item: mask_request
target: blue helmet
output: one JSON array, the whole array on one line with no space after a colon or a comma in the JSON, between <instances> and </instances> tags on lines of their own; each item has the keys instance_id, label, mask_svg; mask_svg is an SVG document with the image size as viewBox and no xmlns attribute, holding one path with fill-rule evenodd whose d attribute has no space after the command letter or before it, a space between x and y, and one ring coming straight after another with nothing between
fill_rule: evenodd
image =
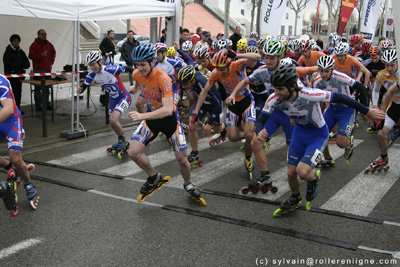
<instances>
[{"instance_id":1,"label":"blue helmet","mask_svg":"<svg viewBox=\"0 0 400 267\"><path fill-rule=\"evenodd\" d=\"M134 48L131 55L132 61L135 62L146 61L151 60L155 57L156 51L156 50L152 43L151 45L150 43L148 44L142 44Z\"/></svg>"}]
</instances>

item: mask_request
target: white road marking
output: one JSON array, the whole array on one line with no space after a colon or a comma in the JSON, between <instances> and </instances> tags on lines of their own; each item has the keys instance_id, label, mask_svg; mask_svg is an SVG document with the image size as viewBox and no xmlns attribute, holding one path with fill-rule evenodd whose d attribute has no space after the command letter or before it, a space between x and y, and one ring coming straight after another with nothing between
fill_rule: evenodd
<instances>
[{"instance_id":1,"label":"white road marking","mask_svg":"<svg viewBox=\"0 0 400 267\"><path fill-rule=\"evenodd\" d=\"M349 182L325 203L320 208L339 211L355 214L362 216L368 216L385 195L396 182L399 178L399 169L398 167L400 155L400 145L394 145L388 150L389 158L389 164L390 168L388 173L364 174L364 170L360 173Z\"/></svg>"},{"instance_id":2,"label":"white road marking","mask_svg":"<svg viewBox=\"0 0 400 267\"><path fill-rule=\"evenodd\" d=\"M36 245L43 242L43 239L39 238L31 238L33 239L28 239L23 241L4 249L0 250L0 260L2 259L10 256L17 253L22 250L27 249Z\"/></svg>"},{"instance_id":3,"label":"white road marking","mask_svg":"<svg viewBox=\"0 0 400 267\"><path fill-rule=\"evenodd\" d=\"M279 191L274 194L273 194L269 192L266 194L259 193L255 195L254 195L250 193L249 192L250 196L264 199L272 200L276 200L278 199L290 191L287 178L287 167L283 167L271 173L271 180L273 181L273 185L277 187ZM344 149L339 148L336 144L329 144L330 153L334 160L336 160L342 156L344 155ZM362 143L362 140L358 139L354 140L354 145L357 146ZM357 151L353 152L357 154Z\"/></svg>"}]
</instances>

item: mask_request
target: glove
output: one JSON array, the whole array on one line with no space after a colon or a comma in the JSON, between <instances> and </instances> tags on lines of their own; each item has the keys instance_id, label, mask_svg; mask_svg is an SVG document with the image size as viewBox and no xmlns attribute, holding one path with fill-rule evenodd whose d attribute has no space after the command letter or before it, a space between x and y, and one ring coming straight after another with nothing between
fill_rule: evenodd
<instances>
[{"instance_id":1,"label":"glove","mask_svg":"<svg viewBox=\"0 0 400 267\"><path fill-rule=\"evenodd\" d=\"M189 129L192 130L195 128L195 125L198 119L198 114L192 113L192 114L190 118L189 125Z\"/></svg>"}]
</instances>

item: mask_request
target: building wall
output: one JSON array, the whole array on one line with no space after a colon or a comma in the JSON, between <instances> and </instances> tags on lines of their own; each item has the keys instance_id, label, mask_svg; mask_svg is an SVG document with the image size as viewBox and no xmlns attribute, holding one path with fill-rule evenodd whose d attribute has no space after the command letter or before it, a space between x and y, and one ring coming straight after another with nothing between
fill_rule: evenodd
<instances>
[{"instance_id":1,"label":"building wall","mask_svg":"<svg viewBox=\"0 0 400 267\"><path fill-rule=\"evenodd\" d=\"M70 22L55 20L38 19L12 16L0 16L0 25L7 25L7 27L1 27L0 34L4 37L0 39L0 47L1 57L2 57L6 48L9 43L9 37L15 33L20 35L22 40L21 43L21 47L28 57L29 47L37 36L37 31L40 29L45 29L47 33L47 38L54 46L56 50L56 59L55 64L53 67L53 71L60 71L64 65L72 63L72 48L73 24ZM0 73L4 73L4 66L2 61L0 67Z\"/></svg>"}]
</instances>

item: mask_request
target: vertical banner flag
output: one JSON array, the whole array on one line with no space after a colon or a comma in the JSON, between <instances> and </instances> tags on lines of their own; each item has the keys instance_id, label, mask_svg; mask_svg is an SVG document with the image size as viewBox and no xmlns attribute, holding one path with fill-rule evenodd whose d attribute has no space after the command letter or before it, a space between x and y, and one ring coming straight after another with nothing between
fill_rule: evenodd
<instances>
[{"instance_id":1,"label":"vertical banner flag","mask_svg":"<svg viewBox=\"0 0 400 267\"><path fill-rule=\"evenodd\" d=\"M353 11L357 4L357 0L341 0L341 4L338 23L337 29L337 33L340 35L344 33L347 23L350 18ZM373 1L375 0L371 0Z\"/></svg>"},{"instance_id":2,"label":"vertical banner flag","mask_svg":"<svg viewBox=\"0 0 400 267\"><path fill-rule=\"evenodd\" d=\"M400 36L400 26L399 28L400 22L400 12L397 12L397 10L400 10L400 1L397 0L393 1L392 2L392 6L394 22L395 37L397 52L399 56L400 50L399 52Z\"/></svg>"},{"instance_id":3,"label":"vertical banner flag","mask_svg":"<svg viewBox=\"0 0 400 267\"><path fill-rule=\"evenodd\" d=\"M281 23L284 16L284 12L287 7L287 0L260 0L262 1L260 13L260 33L263 35L268 34L273 36L277 36L281 34Z\"/></svg>"},{"instance_id":4,"label":"vertical banner flag","mask_svg":"<svg viewBox=\"0 0 400 267\"><path fill-rule=\"evenodd\" d=\"M360 31L364 36L367 39L372 40L374 37L377 25L378 20L381 14L380 10L381 0L368 0L364 2L363 8L361 12L361 24Z\"/></svg>"}]
</instances>

